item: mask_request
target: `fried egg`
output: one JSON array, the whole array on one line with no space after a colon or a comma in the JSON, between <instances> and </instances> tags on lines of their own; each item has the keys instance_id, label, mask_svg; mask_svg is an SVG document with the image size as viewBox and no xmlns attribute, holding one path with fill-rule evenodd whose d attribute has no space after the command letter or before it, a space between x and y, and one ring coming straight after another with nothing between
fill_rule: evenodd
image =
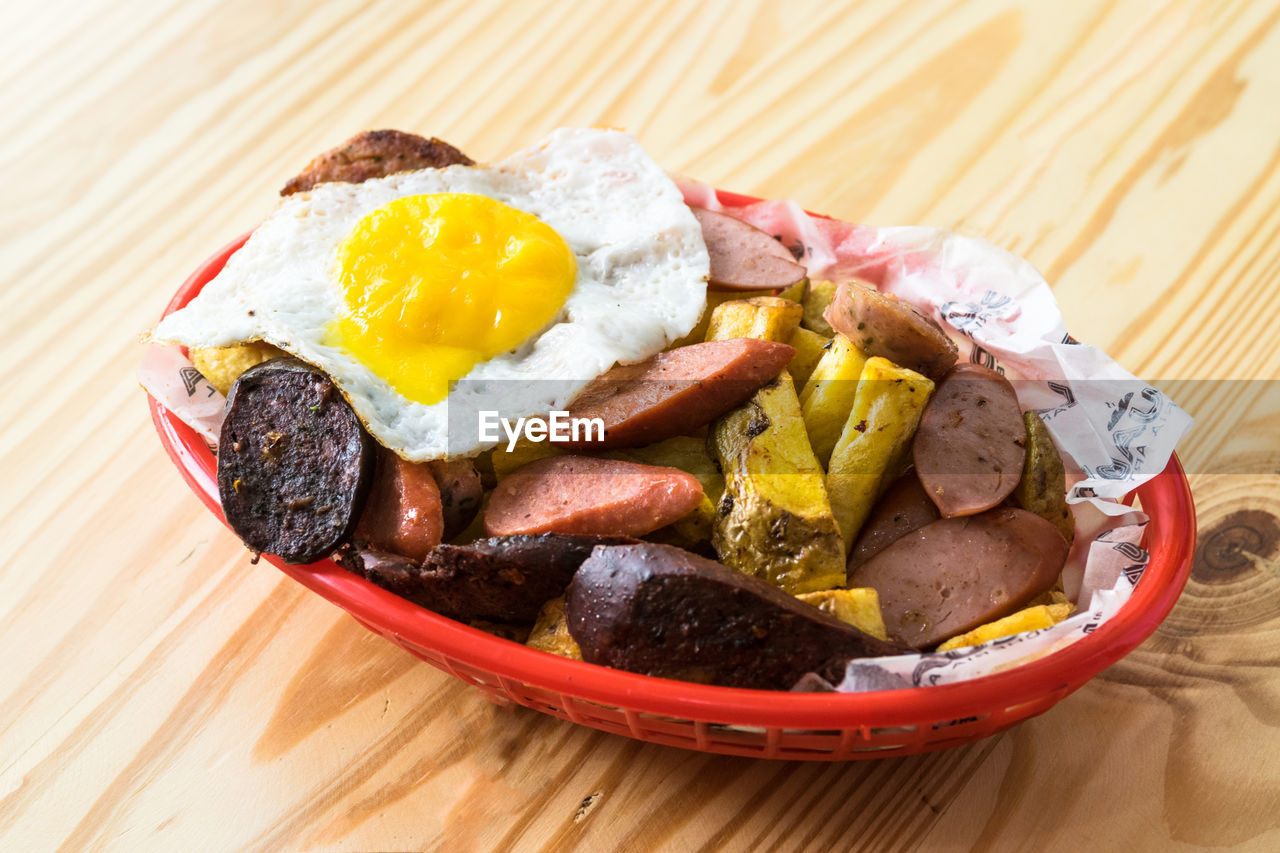
<instances>
[{"instance_id":1,"label":"fried egg","mask_svg":"<svg viewBox=\"0 0 1280 853\"><path fill-rule=\"evenodd\" d=\"M693 329L704 310L709 261L699 226L672 180L628 134L605 130L561 129L536 146L487 167L461 165L396 174L358 184L330 183L287 197L193 301L158 324L151 339L205 348L258 340L276 345L330 374L376 441L414 462L475 453L494 443L479 441L475 424L480 411L493 411L511 419L563 409L589 381L613 366L647 359Z\"/></svg>"}]
</instances>

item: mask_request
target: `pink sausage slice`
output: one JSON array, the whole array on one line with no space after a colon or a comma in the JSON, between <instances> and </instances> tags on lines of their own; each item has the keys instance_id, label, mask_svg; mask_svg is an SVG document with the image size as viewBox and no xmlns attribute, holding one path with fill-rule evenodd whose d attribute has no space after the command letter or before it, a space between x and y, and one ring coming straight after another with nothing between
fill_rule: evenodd
<instances>
[{"instance_id":1,"label":"pink sausage slice","mask_svg":"<svg viewBox=\"0 0 1280 853\"><path fill-rule=\"evenodd\" d=\"M728 291L771 290L789 287L806 277L806 269L796 262L790 251L769 234L729 215L700 208L691 208L701 227L710 258L709 284L712 289Z\"/></svg>"},{"instance_id":2,"label":"pink sausage slice","mask_svg":"<svg viewBox=\"0 0 1280 853\"><path fill-rule=\"evenodd\" d=\"M914 471L909 471L894 482L874 506L850 551L847 567L850 572L905 535L938 519L940 515L935 505L929 498Z\"/></svg>"},{"instance_id":3,"label":"pink sausage slice","mask_svg":"<svg viewBox=\"0 0 1280 853\"><path fill-rule=\"evenodd\" d=\"M1001 374L975 364L958 364L936 388L925 409L913 443L914 464L921 484L944 518L972 515L997 506L1013 492L1021 477L1026 450L1026 430L1013 386Z\"/></svg>"},{"instance_id":4,"label":"pink sausage slice","mask_svg":"<svg viewBox=\"0 0 1280 853\"><path fill-rule=\"evenodd\" d=\"M649 444L680 434L685 434L742 405L761 387L778 375L796 353L792 346L774 341L741 338L695 344L660 353L641 363L614 368L592 382L571 405L570 416L581 418L600 418L604 424L604 441L556 442L579 449L625 448Z\"/></svg>"},{"instance_id":5,"label":"pink sausage slice","mask_svg":"<svg viewBox=\"0 0 1280 853\"><path fill-rule=\"evenodd\" d=\"M884 357L897 364L920 373L936 381L946 374L957 361L958 348L935 321L912 305L863 282L851 281L841 283L823 316L832 327L860 346L868 355Z\"/></svg>"},{"instance_id":6,"label":"pink sausage slice","mask_svg":"<svg viewBox=\"0 0 1280 853\"><path fill-rule=\"evenodd\" d=\"M905 535L850 574L849 587L874 587L878 592L888 637L920 650L1014 612L1054 584L1067 557L1068 544L1052 523L1030 512L1014 508L1000 508L973 517L941 519Z\"/></svg>"},{"instance_id":7,"label":"pink sausage slice","mask_svg":"<svg viewBox=\"0 0 1280 853\"><path fill-rule=\"evenodd\" d=\"M682 518L700 504L703 492L697 479L679 469L589 457L568 455L537 460L514 471L502 480L492 494L484 518L485 532L491 536L550 533L608 536L641 536Z\"/></svg>"},{"instance_id":8,"label":"pink sausage slice","mask_svg":"<svg viewBox=\"0 0 1280 853\"><path fill-rule=\"evenodd\" d=\"M372 485L354 535L357 541L368 543L376 549L419 560L442 541L445 525L440 490L432 472L431 463L411 463L380 447Z\"/></svg>"}]
</instances>

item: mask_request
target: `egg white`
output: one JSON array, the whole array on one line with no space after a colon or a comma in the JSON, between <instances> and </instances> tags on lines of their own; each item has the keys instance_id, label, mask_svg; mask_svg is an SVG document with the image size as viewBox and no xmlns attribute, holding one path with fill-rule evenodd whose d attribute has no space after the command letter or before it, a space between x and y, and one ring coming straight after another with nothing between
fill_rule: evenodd
<instances>
[{"instance_id":1,"label":"egg white","mask_svg":"<svg viewBox=\"0 0 1280 853\"><path fill-rule=\"evenodd\" d=\"M565 408L589 381L616 364L646 359L693 329L704 310L709 261L700 228L675 184L630 135L612 130L560 129L538 145L489 166L456 166L403 173L358 184L330 183L287 197L189 305L160 322L151 339L206 348L259 339L269 342L328 372L378 442L413 461L473 454L494 444L477 439L477 412L489 410L511 419ZM339 244L363 216L399 197L443 192L482 194L539 217L562 236L576 257L578 277L556 320L515 350L476 365L439 404L426 405L406 399L345 350L325 344L326 326L343 310L334 261Z\"/></svg>"}]
</instances>

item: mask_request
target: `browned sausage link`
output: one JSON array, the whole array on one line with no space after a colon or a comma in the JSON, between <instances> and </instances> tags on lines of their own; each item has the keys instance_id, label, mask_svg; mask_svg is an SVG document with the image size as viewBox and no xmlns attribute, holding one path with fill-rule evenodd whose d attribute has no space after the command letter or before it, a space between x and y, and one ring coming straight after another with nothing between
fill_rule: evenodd
<instances>
[{"instance_id":1,"label":"browned sausage link","mask_svg":"<svg viewBox=\"0 0 1280 853\"><path fill-rule=\"evenodd\" d=\"M893 295L882 293L869 284L854 281L841 283L823 316L831 326L855 343L868 355L884 357L897 364L920 373L936 381L946 374L957 361L959 349L932 318Z\"/></svg>"},{"instance_id":2,"label":"browned sausage link","mask_svg":"<svg viewBox=\"0 0 1280 853\"><path fill-rule=\"evenodd\" d=\"M876 639L787 594L767 582L671 546L640 542L634 545L597 548L577 572L565 598L569 633L580 644L585 661L657 676L729 686L772 689L790 689L803 674L814 671L838 682L848 659L904 652L905 648Z\"/></svg>"},{"instance_id":3,"label":"browned sausage link","mask_svg":"<svg viewBox=\"0 0 1280 853\"><path fill-rule=\"evenodd\" d=\"M802 280L806 274L805 268L796 262L790 251L766 232L729 215L700 208L691 208L701 227L710 260L709 284L712 289L733 291L748 290L772 290L786 288Z\"/></svg>"},{"instance_id":4,"label":"browned sausage link","mask_svg":"<svg viewBox=\"0 0 1280 853\"><path fill-rule=\"evenodd\" d=\"M944 517L971 515L992 508L1007 498L1020 482L1025 455L1026 432L1016 394L1010 382L1000 374L977 364L958 364L936 388L925 409L913 443L914 465L924 489Z\"/></svg>"},{"instance_id":5,"label":"browned sausage link","mask_svg":"<svg viewBox=\"0 0 1280 853\"><path fill-rule=\"evenodd\" d=\"M746 402L761 387L776 377L796 353L788 344L757 339L741 338L695 344L660 353L641 363L614 368L591 383L570 407L570 414L578 418L600 418L604 426L604 441L584 440L565 442L566 446L585 449L623 448L646 445L697 429Z\"/></svg>"},{"instance_id":6,"label":"browned sausage link","mask_svg":"<svg viewBox=\"0 0 1280 853\"><path fill-rule=\"evenodd\" d=\"M495 536L551 532L567 534L642 536L680 519L698 506L704 492L694 476L674 468L581 456L560 456L531 462L505 477L491 495L484 517L485 532Z\"/></svg>"},{"instance_id":7,"label":"browned sausage link","mask_svg":"<svg viewBox=\"0 0 1280 853\"><path fill-rule=\"evenodd\" d=\"M454 619L491 621L511 625L532 625L544 601L561 596L576 570L598 544L614 545L636 541L623 538L603 538L548 534L536 536L518 536L481 540L465 546L441 545L430 552L424 562L368 549L346 548L339 556L340 563L380 586L416 604Z\"/></svg>"},{"instance_id":8,"label":"browned sausage link","mask_svg":"<svg viewBox=\"0 0 1280 853\"><path fill-rule=\"evenodd\" d=\"M404 460L389 450L380 448L372 486L354 535L355 539L376 549L419 560L442 541L444 524L441 495L429 463L417 463Z\"/></svg>"},{"instance_id":9,"label":"browned sausage link","mask_svg":"<svg viewBox=\"0 0 1280 853\"><path fill-rule=\"evenodd\" d=\"M452 165L473 165L474 161L456 148L441 140L395 130L364 131L340 145L315 157L300 174L291 179L279 193L283 196L308 190L321 183L332 182L357 183L401 172L427 168L441 168Z\"/></svg>"},{"instance_id":10,"label":"browned sausage link","mask_svg":"<svg viewBox=\"0 0 1280 853\"><path fill-rule=\"evenodd\" d=\"M456 459L447 461L439 460L427 463L439 488L444 520L444 539L451 539L459 534L471 523L479 509L483 494L483 484L472 459Z\"/></svg>"},{"instance_id":11,"label":"browned sausage link","mask_svg":"<svg viewBox=\"0 0 1280 853\"><path fill-rule=\"evenodd\" d=\"M372 475L376 446L330 378L318 370L294 358L278 358L248 369L235 381L229 394L219 444L217 479L223 511L228 524L253 550L277 555L289 563L308 563L326 556L347 539L359 516Z\"/></svg>"},{"instance_id":12,"label":"browned sausage link","mask_svg":"<svg viewBox=\"0 0 1280 853\"><path fill-rule=\"evenodd\" d=\"M889 637L917 648L926 648L985 623L1010 614L1055 584L1069 551L1066 541L1050 522L1025 510L1003 507L972 517L941 519L905 535L852 572L848 586L876 588Z\"/></svg>"}]
</instances>

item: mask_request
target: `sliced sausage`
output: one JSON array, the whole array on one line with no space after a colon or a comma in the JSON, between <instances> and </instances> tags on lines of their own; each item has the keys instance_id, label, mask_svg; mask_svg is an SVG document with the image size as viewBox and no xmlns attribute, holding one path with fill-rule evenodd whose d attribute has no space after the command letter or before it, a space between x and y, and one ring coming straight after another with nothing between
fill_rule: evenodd
<instances>
[{"instance_id":1,"label":"sliced sausage","mask_svg":"<svg viewBox=\"0 0 1280 853\"><path fill-rule=\"evenodd\" d=\"M597 548L578 570L565 597L568 629L588 662L656 676L728 686L787 690L805 673L816 672L833 681L841 680L845 663L850 659L903 652L905 648L876 639L766 582L668 545L642 543Z\"/></svg>"},{"instance_id":2,"label":"sliced sausage","mask_svg":"<svg viewBox=\"0 0 1280 853\"><path fill-rule=\"evenodd\" d=\"M935 505L929 498L914 471L909 471L894 482L873 507L850 551L847 567L850 572L905 535L938 519L940 515Z\"/></svg>"},{"instance_id":3,"label":"sliced sausage","mask_svg":"<svg viewBox=\"0 0 1280 853\"><path fill-rule=\"evenodd\" d=\"M474 161L457 149L441 140L395 130L377 130L360 133L338 146L315 157L300 174L291 179L279 193L283 196L308 190L321 183L332 182L360 183L373 178L384 177L395 173L427 168L440 168L452 165L473 165Z\"/></svg>"},{"instance_id":4,"label":"sliced sausage","mask_svg":"<svg viewBox=\"0 0 1280 853\"><path fill-rule=\"evenodd\" d=\"M758 389L778 375L796 353L794 348L784 343L757 339L740 338L694 344L663 352L643 362L614 368L592 382L568 409L572 418L600 418L604 425L604 441L585 440L564 442L567 447L586 449L607 449L643 446L695 430L746 402Z\"/></svg>"},{"instance_id":5,"label":"sliced sausage","mask_svg":"<svg viewBox=\"0 0 1280 853\"><path fill-rule=\"evenodd\" d=\"M465 621L482 620L517 626L531 626L544 602L562 595L578 567L598 544L614 545L634 541L624 538L581 537L547 534L480 540L464 546L442 545L432 550L423 562L369 549L346 548L339 556L340 563L376 584L412 602L447 617Z\"/></svg>"},{"instance_id":6,"label":"sliced sausage","mask_svg":"<svg viewBox=\"0 0 1280 853\"><path fill-rule=\"evenodd\" d=\"M1016 394L1009 380L992 370L971 363L956 366L936 388L926 407L913 442L913 459L921 483L944 517L972 515L998 505L1013 492L1021 478L1026 448L1026 432Z\"/></svg>"},{"instance_id":7,"label":"sliced sausage","mask_svg":"<svg viewBox=\"0 0 1280 853\"><path fill-rule=\"evenodd\" d=\"M492 536L553 532L567 534L611 536L642 536L677 520L697 508L703 496L702 487L694 476L674 468L582 456L567 455L541 459L517 469L502 480L491 495L484 519L485 532Z\"/></svg>"},{"instance_id":8,"label":"sliced sausage","mask_svg":"<svg viewBox=\"0 0 1280 853\"><path fill-rule=\"evenodd\" d=\"M861 281L849 281L840 283L823 316L831 326L857 344L867 355L884 357L898 365L918 372L936 381L942 378L956 363L959 349L933 319L910 304Z\"/></svg>"},{"instance_id":9,"label":"sliced sausage","mask_svg":"<svg viewBox=\"0 0 1280 853\"><path fill-rule=\"evenodd\" d=\"M873 587L878 593L889 637L917 648L928 648L948 638L1016 611L1037 595L1050 589L1058 578L1068 552L1067 543L1050 522L1023 509L1003 507L973 517L941 519L905 535L853 571L848 581L851 587Z\"/></svg>"},{"instance_id":10,"label":"sliced sausage","mask_svg":"<svg viewBox=\"0 0 1280 853\"><path fill-rule=\"evenodd\" d=\"M338 389L324 373L294 358L278 358L244 371L231 388L220 433L217 479L224 516L231 527L254 551L275 554L288 563L310 563L327 555L348 538L358 519L373 472L375 445Z\"/></svg>"},{"instance_id":11,"label":"sliced sausage","mask_svg":"<svg viewBox=\"0 0 1280 853\"><path fill-rule=\"evenodd\" d=\"M796 262L791 252L769 234L747 223L728 215L699 208L691 208L700 225L710 258L709 284L712 289L733 291L782 289L798 283L807 276L805 268Z\"/></svg>"},{"instance_id":12,"label":"sliced sausage","mask_svg":"<svg viewBox=\"0 0 1280 853\"><path fill-rule=\"evenodd\" d=\"M444 524L441 494L429 463L410 462L383 448L379 448L374 476L367 500L354 534L356 540L379 550L401 555L414 560L421 560L443 540Z\"/></svg>"},{"instance_id":13,"label":"sliced sausage","mask_svg":"<svg viewBox=\"0 0 1280 853\"><path fill-rule=\"evenodd\" d=\"M438 460L427 463L439 488L444 524L444 539L451 539L463 531L471 523L479 509L483 494L483 485L473 460L461 458L452 460Z\"/></svg>"}]
</instances>

